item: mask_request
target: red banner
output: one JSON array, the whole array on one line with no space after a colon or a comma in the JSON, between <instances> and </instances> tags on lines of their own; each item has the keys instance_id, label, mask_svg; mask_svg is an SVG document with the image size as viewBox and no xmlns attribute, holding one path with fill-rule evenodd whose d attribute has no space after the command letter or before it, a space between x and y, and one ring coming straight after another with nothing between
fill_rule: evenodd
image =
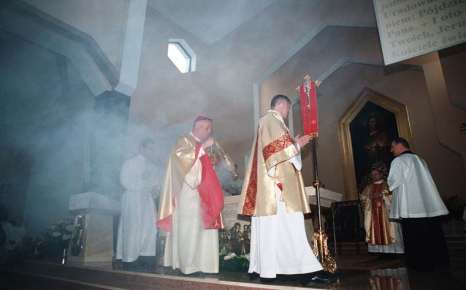
<instances>
[{"instance_id":1,"label":"red banner","mask_svg":"<svg viewBox=\"0 0 466 290\"><path fill-rule=\"evenodd\" d=\"M318 122L318 115L317 98L316 85L315 81L309 79L305 79L302 85L299 86L301 116L303 127L304 134L307 135L317 136L319 131Z\"/></svg>"}]
</instances>

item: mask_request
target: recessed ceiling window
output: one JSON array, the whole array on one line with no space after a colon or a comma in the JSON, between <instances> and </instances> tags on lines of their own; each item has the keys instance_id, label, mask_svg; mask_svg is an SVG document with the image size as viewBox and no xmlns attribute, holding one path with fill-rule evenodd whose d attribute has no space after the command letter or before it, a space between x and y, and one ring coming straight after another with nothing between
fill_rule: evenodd
<instances>
[{"instance_id":1,"label":"recessed ceiling window","mask_svg":"<svg viewBox=\"0 0 466 290\"><path fill-rule=\"evenodd\" d=\"M170 39L168 42L168 51L167 53L168 57L177 68L182 73L194 72L196 68L196 57L193 51L186 42L182 39Z\"/></svg>"}]
</instances>

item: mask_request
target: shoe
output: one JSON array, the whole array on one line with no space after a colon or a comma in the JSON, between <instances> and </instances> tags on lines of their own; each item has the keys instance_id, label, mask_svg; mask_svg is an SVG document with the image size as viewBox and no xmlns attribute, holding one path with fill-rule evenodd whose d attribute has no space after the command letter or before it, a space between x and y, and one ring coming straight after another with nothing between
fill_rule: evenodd
<instances>
[{"instance_id":1,"label":"shoe","mask_svg":"<svg viewBox=\"0 0 466 290\"><path fill-rule=\"evenodd\" d=\"M256 281L260 279L260 278L259 274L255 273L251 273L247 275L249 276L249 281Z\"/></svg>"},{"instance_id":2,"label":"shoe","mask_svg":"<svg viewBox=\"0 0 466 290\"><path fill-rule=\"evenodd\" d=\"M122 269L125 271L138 272L139 270L139 268L136 261L134 262L123 262Z\"/></svg>"},{"instance_id":3,"label":"shoe","mask_svg":"<svg viewBox=\"0 0 466 290\"><path fill-rule=\"evenodd\" d=\"M181 275L185 277L200 278L204 278L205 276L205 274L199 271L200 272L189 273L191 274L186 274L181 272Z\"/></svg>"},{"instance_id":4,"label":"shoe","mask_svg":"<svg viewBox=\"0 0 466 290\"><path fill-rule=\"evenodd\" d=\"M260 277L260 282L264 284L271 284L275 282L276 280L276 278L264 278Z\"/></svg>"},{"instance_id":5,"label":"shoe","mask_svg":"<svg viewBox=\"0 0 466 290\"><path fill-rule=\"evenodd\" d=\"M333 283L337 281L337 276L334 274L328 272L322 271L316 273L310 274L310 276L307 280L308 283L327 284Z\"/></svg>"},{"instance_id":6,"label":"shoe","mask_svg":"<svg viewBox=\"0 0 466 290\"><path fill-rule=\"evenodd\" d=\"M314 276L310 279L310 282L321 284L328 284L332 283L332 280L327 277L318 274Z\"/></svg>"}]
</instances>

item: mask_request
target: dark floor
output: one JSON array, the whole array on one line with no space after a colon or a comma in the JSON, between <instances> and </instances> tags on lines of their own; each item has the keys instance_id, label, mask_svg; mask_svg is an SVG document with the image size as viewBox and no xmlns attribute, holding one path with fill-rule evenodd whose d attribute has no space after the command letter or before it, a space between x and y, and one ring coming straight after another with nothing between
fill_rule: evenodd
<instances>
[{"instance_id":1,"label":"dark floor","mask_svg":"<svg viewBox=\"0 0 466 290\"><path fill-rule=\"evenodd\" d=\"M341 290L360 289L400 290L404 289L417 290L430 290L451 289L466 290L466 282L464 274L449 272L438 272L426 273L407 270L405 267L400 268L390 268L375 270L342 270L337 273L338 281L328 285L324 285L313 283L307 285L310 287L320 289L337 289ZM218 275L218 279L225 281L261 283L257 280L251 281L250 275L243 273L224 272ZM280 276L271 284L278 285L302 287L299 277Z\"/></svg>"},{"instance_id":2,"label":"dark floor","mask_svg":"<svg viewBox=\"0 0 466 290\"><path fill-rule=\"evenodd\" d=\"M406 289L417 290L461 289L466 290L466 265L453 265L449 271L420 272L408 269L404 266L404 262L402 256L370 255L355 255L339 257L338 262L339 269L336 274L337 282L326 285L311 283L306 286L318 289L335 289L348 290L353 289L402 290ZM261 283L261 281L244 272L238 272L224 271L217 275L193 275L188 277L209 278L213 278L223 281L229 281L251 283ZM290 276L284 275L271 282L271 285L276 285L302 287L300 276ZM179 273L168 268L159 267L154 271L149 272L160 274L174 276L186 276ZM117 263L113 265L113 269L117 269L122 266Z\"/></svg>"},{"instance_id":3,"label":"dark floor","mask_svg":"<svg viewBox=\"0 0 466 290\"><path fill-rule=\"evenodd\" d=\"M167 268L159 267L152 271L145 272L159 275L131 273L122 270L122 263L106 264L89 264L77 267L69 265L65 266L42 261L40 262L27 262L22 265L3 268L0 274L0 289L16 289L103 289L165 289L158 287L151 287L150 282L142 288L127 283L134 278L125 278L121 275L132 276L143 275L145 279L160 279L160 277L174 277L191 278L195 281L207 281L213 283L220 282L237 282L238 286L233 283L228 287L223 286L204 288L200 285L196 289L236 289L242 283L249 283L247 287L241 289L255 289L270 284L271 289L303 289L299 276L280 276L269 284L261 284L259 279L251 279L250 275L244 272L230 272L224 271L217 275L196 275L186 276ZM339 257L337 261L340 267L337 276L339 281L326 285L313 283L306 285L307 289L335 289L348 290L352 289L403 290L408 289L413 290L466 289L466 265L453 265L451 271L435 272L419 272L408 270L404 267L402 259L398 258L381 258L369 255L355 255L344 257ZM43 277L38 280L37 276L45 276L51 276L83 282L82 285L64 280L54 284L60 286L54 287ZM33 273L36 277L32 277L30 282L25 282L29 279L27 273ZM190 287L171 288L166 289L194 289ZM15 276L15 272L21 274ZM117 274L121 276L110 276Z\"/></svg>"}]
</instances>

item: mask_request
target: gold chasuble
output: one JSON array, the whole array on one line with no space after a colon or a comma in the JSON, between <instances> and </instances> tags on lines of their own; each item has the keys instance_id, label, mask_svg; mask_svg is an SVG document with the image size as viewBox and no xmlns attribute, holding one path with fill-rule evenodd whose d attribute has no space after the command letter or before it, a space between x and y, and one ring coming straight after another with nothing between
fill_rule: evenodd
<instances>
[{"instance_id":1,"label":"gold chasuble","mask_svg":"<svg viewBox=\"0 0 466 290\"><path fill-rule=\"evenodd\" d=\"M187 135L180 138L176 143L174 150L170 153L170 157L168 160L167 169L162 192L160 196L158 217L157 220L157 226L161 229L167 232L171 231L172 216L175 209L175 194L180 192L183 185L184 179L196 161L196 146L197 142L192 135Z\"/></svg>"},{"instance_id":2,"label":"gold chasuble","mask_svg":"<svg viewBox=\"0 0 466 290\"><path fill-rule=\"evenodd\" d=\"M198 158L202 165L201 168L202 175L200 183L196 188L199 194L203 221L205 229L216 229L223 228L223 224L221 214L224 202L224 195L222 191L220 182L213 168L212 162L209 155L198 156L202 146L191 134L180 138L171 154L168 162L163 191L161 195L159 216L157 222L158 227L167 232L171 231L173 214L176 207L176 201L183 187L183 183L188 173L190 172ZM220 147L216 142L218 148L222 148Z\"/></svg>"},{"instance_id":3,"label":"gold chasuble","mask_svg":"<svg viewBox=\"0 0 466 290\"><path fill-rule=\"evenodd\" d=\"M301 173L293 165L289 160L300 153L282 117L277 111L270 110L259 120L259 127L252 147L249 164L246 173L241 195L240 209L239 214L249 216L269 216L277 214L277 202L275 192L275 187L278 187L282 192L281 196L286 206L286 209L288 213L297 212L310 213L309 204L305 192Z\"/></svg>"},{"instance_id":4,"label":"gold chasuble","mask_svg":"<svg viewBox=\"0 0 466 290\"><path fill-rule=\"evenodd\" d=\"M174 149L171 153L168 161L165 179L164 182L163 190L160 196L160 204L157 221L158 227L167 232L170 232L171 222L171 218L174 212L175 204L174 205L175 198L175 194L181 191L184 179L194 164L196 157L196 146L197 142L192 135L187 135L178 139Z\"/></svg>"},{"instance_id":5,"label":"gold chasuble","mask_svg":"<svg viewBox=\"0 0 466 290\"><path fill-rule=\"evenodd\" d=\"M160 206L157 226L167 233L163 261L163 266L178 269L185 274L190 274L195 272L218 273L219 269L218 246L219 248L218 229L223 228L221 213L223 207L224 197L220 183L212 166L212 162L202 147L201 143L191 134L180 138L174 147L168 162L164 186L160 199Z\"/></svg>"}]
</instances>

